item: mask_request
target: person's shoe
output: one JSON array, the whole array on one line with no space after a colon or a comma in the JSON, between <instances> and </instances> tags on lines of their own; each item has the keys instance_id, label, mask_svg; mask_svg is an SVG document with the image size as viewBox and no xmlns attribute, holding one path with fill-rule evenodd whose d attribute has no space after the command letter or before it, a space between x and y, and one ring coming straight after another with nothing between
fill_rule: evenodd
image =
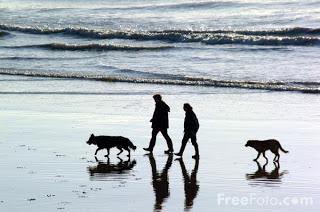
<instances>
[{"instance_id":1,"label":"person's shoe","mask_svg":"<svg viewBox=\"0 0 320 212\"><path fill-rule=\"evenodd\" d=\"M182 154L180 153L175 153L173 154L179 157L182 157Z\"/></svg>"},{"instance_id":2,"label":"person's shoe","mask_svg":"<svg viewBox=\"0 0 320 212\"><path fill-rule=\"evenodd\" d=\"M152 152L153 151L149 148L142 148L146 151Z\"/></svg>"},{"instance_id":3,"label":"person's shoe","mask_svg":"<svg viewBox=\"0 0 320 212\"><path fill-rule=\"evenodd\" d=\"M193 155L192 158L195 159L199 159L200 156L198 155Z\"/></svg>"},{"instance_id":4,"label":"person's shoe","mask_svg":"<svg viewBox=\"0 0 320 212\"><path fill-rule=\"evenodd\" d=\"M167 150L163 152L166 154L172 154L173 152L173 150Z\"/></svg>"}]
</instances>

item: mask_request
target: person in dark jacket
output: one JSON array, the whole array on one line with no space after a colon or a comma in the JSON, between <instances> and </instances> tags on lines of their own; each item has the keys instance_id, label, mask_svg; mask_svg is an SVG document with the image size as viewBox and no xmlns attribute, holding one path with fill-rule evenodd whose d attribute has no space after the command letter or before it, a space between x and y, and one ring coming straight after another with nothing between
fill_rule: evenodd
<instances>
[{"instance_id":1,"label":"person in dark jacket","mask_svg":"<svg viewBox=\"0 0 320 212\"><path fill-rule=\"evenodd\" d=\"M147 151L152 152L155 145L157 133L161 132L165 139L167 143L168 148L169 149L164 152L167 154L173 153L173 148L172 141L168 134L167 130L169 127L168 113L170 112L170 108L163 100L162 102L162 98L160 94L157 94L153 96L153 98L156 104L155 106L155 110L152 119L149 121L152 122L152 137L150 141L149 146L148 148L142 148Z\"/></svg>"},{"instance_id":2,"label":"person in dark jacket","mask_svg":"<svg viewBox=\"0 0 320 212\"><path fill-rule=\"evenodd\" d=\"M182 156L187 143L190 138L191 140L191 142L195 149L195 155L191 157L195 159L198 158L199 158L199 152L196 135L198 131L199 127L199 123L196 115L193 111L193 109L190 104L186 103L185 103L183 107L183 108L186 113L184 114L186 114L184 122L184 138L183 136L181 147L179 152L174 154L181 157Z\"/></svg>"}]
</instances>

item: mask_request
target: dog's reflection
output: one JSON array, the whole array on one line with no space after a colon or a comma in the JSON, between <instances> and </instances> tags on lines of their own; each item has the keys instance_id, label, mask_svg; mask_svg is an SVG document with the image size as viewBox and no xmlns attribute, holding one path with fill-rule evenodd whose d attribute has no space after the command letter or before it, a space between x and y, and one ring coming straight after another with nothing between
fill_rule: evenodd
<instances>
[{"instance_id":1,"label":"dog's reflection","mask_svg":"<svg viewBox=\"0 0 320 212\"><path fill-rule=\"evenodd\" d=\"M89 166L87 169L90 175L90 179L93 180L103 180L103 178L106 178L111 175L118 174L128 174L133 168L136 164L136 161L134 160L131 161L129 157L126 161L125 159L125 161L118 157L119 161L117 164L113 163L110 163L110 158L108 158L106 162L99 161L95 156L95 159L97 163L97 165L93 166Z\"/></svg>"},{"instance_id":2,"label":"dog's reflection","mask_svg":"<svg viewBox=\"0 0 320 212\"><path fill-rule=\"evenodd\" d=\"M164 201L168 198L170 194L169 189L169 181L168 172L172 164L173 159L173 155L171 153L168 157L165 165L161 172L158 172L156 165L156 162L154 158L153 154L148 154L149 160L151 166L152 172L152 183L155 195L155 201L154 210L158 210L162 209L162 205Z\"/></svg>"},{"instance_id":3,"label":"dog's reflection","mask_svg":"<svg viewBox=\"0 0 320 212\"><path fill-rule=\"evenodd\" d=\"M179 161L183 177L184 181L185 201L185 209L187 210L192 208L194 199L195 199L199 190L199 185L197 179L197 175L199 164L199 159L195 159L195 164L193 169L191 173L191 175L189 175L187 171L184 163L182 158L178 158L177 161Z\"/></svg>"},{"instance_id":4,"label":"dog's reflection","mask_svg":"<svg viewBox=\"0 0 320 212\"><path fill-rule=\"evenodd\" d=\"M280 163L278 162L273 162L274 166L274 169L271 171L266 171L266 167L268 163L267 161L262 167L261 165L257 160L256 163L258 168L256 172L250 174L246 174L246 179L250 181L257 182L262 182L266 184L282 183L281 182L281 180L284 174L287 174L287 171L284 171L280 172Z\"/></svg>"}]
</instances>

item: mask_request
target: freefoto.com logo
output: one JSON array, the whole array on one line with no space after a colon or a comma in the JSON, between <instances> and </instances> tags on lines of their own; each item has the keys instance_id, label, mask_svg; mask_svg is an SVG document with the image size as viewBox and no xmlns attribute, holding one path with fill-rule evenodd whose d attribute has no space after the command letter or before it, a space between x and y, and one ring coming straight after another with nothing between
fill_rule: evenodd
<instances>
[{"instance_id":1,"label":"freefoto.com logo","mask_svg":"<svg viewBox=\"0 0 320 212\"><path fill-rule=\"evenodd\" d=\"M217 204L220 206L312 206L313 204L313 198L311 197L289 197L289 196L281 198L269 196L258 196L257 194L253 193L249 193L248 195L244 196L235 196L227 195L223 193L219 193L218 195L217 193Z\"/></svg>"}]
</instances>

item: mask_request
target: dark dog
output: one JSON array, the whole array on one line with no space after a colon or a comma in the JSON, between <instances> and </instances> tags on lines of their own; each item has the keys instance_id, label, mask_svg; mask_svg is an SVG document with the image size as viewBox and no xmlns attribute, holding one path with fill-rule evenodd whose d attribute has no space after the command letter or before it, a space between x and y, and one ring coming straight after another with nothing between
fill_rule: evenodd
<instances>
[{"instance_id":1,"label":"dark dog","mask_svg":"<svg viewBox=\"0 0 320 212\"><path fill-rule=\"evenodd\" d=\"M279 149L285 153L287 153L289 152L283 149L278 141L274 139L271 139L267 140L261 140L263 141L255 140L248 140L245 146L248 147L248 146L254 148L257 152L258 150L258 154L255 160L256 162L262 152L264 158L268 161L267 157L265 155L265 151L270 150L273 154L274 152L275 156L274 161L279 161L280 156L279 151Z\"/></svg>"},{"instance_id":2,"label":"dark dog","mask_svg":"<svg viewBox=\"0 0 320 212\"><path fill-rule=\"evenodd\" d=\"M92 144L97 145L98 148L97 149L95 153L95 156L99 150L103 149L107 149L108 154L104 156L108 157L110 152L110 149L114 147L118 148L120 151L117 155L121 154L123 151L123 149L127 150L129 154L128 155L130 158L130 149L131 149L135 150L136 148L131 141L127 138L120 136L95 136L92 133L88 141L87 140L87 144L91 145Z\"/></svg>"}]
</instances>

